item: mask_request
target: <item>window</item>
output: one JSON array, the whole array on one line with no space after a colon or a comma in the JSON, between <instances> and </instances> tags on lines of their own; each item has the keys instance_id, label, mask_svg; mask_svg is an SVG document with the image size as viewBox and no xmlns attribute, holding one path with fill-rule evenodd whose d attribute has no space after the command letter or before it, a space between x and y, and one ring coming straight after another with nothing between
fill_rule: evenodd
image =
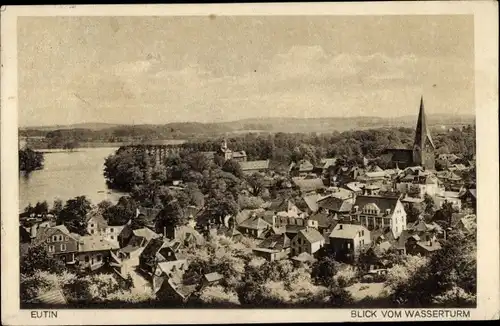
<instances>
[{"instance_id":1,"label":"window","mask_svg":"<svg viewBox=\"0 0 500 326\"><path fill-rule=\"evenodd\" d=\"M57 237L55 234L52 238L53 243L54 242L57 242Z\"/></svg>"},{"instance_id":2,"label":"window","mask_svg":"<svg viewBox=\"0 0 500 326\"><path fill-rule=\"evenodd\" d=\"M94 234L94 230L91 230L91 234Z\"/></svg>"},{"instance_id":3,"label":"window","mask_svg":"<svg viewBox=\"0 0 500 326\"><path fill-rule=\"evenodd\" d=\"M361 231L361 236L364 236L364 230Z\"/></svg>"},{"instance_id":4,"label":"window","mask_svg":"<svg viewBox=\"0 0 500 326\"><path fill-rule=\"evenodd\" d=\"M55 246L53 245L49 245L48 248L48 252L51 253L55 251Z\"/></svg>"},{"instance_id":5,"label":"window","mask_svg":"<svg viewBox=\"0 0 500 326\"><path fill-rule=\"evenodd\" d=\"M66 244L61 244L60 247L60 251L66 251Z\"/></svg>"},{"instance_id":6,"label":"window","mask_svg":"<svg viewBox=\"0 0 500 326\"><path fill-rule=\"evenodd\" d=\"M109 237L113 240L114 240L114 236L112 235Z\"/></svg>"},{"instance_id":7,"label":"window","mask_svg":"<svg viewBox=\"0 0 500 326\"><path fill-rule=\"evenodd\" d=\"M110 228L110 232L113 233L114 232L114 228Z\"/></svg>"},{"instance_id":8,"label":"window","mask_svg":"<svg viewBox=\"0 0 500 326\"><path fill-rule=\"evenodd\" d=\"M351 248L351 244L349 243L347 243L347 249L350 249Z\"/></svg>"},{"instance_id":9,"label":"window","mask_svg":"<svg viewBox=\"0 0 500 326\"><path fill-rule=\"evenodd\" d=\"M90 224L90 228L91 226L93 229L94 225L95 224Z\"/></svg>"},{"instance_id":10,"label":"window","mask_svg":"<svg viewBox=\"0 0 500 326\"><path fill-rule=\"evenodd\" d=\"M89 261L89 256L85 256L84 259L84 260L87 264Z\"/></svg>"}]
</instances>

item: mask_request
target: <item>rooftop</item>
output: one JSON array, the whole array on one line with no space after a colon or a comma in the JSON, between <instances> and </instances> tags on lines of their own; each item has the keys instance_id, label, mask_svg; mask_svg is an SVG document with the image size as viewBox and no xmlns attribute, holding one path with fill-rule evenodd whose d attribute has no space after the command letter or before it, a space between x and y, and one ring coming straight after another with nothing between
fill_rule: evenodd
<instances>
[{"instance_id":1,"label":"rooftop","mask_svg":"<svg viewBox=\"0 0 500 326\"><path fill-rule=\"evenodd\" d=\"M112 250L119 249L119 244L115 241L110 241L101 236L94 235L90 236L81 236L78 242L79 244L79 252L86 252L99 251Z\"/></svg>"},{"instance_id":2,"label":"rooftop","mask_svg":"<svg viewBox=\"0 0 500 326\"><path fill-rule=\"evenodd\" d=\"M349 239L353 239L357 237L361 231L370 232L365 227L361 225L347 224L342 224L338 223L334 228L328 237L332 238Z\"/></svg>"}]
</instances>

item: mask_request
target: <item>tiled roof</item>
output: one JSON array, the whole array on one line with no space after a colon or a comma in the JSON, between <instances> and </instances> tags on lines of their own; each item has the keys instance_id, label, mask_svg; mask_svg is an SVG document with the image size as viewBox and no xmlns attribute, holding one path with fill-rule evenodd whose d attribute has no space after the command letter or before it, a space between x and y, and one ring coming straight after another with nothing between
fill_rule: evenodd
<instances>
[{"instance_id":1,"label":"tiled roof","mask_svg":"<svg viewBox=\"0 0 500 326\"><path fill-rule=\"evenodd\" d=\"M155 257L156 253L165 245L167 245L167 243L164 239L160 238L154 238L148 243L141 253L140 257Z\"/></svg>"},{"instance_id":2,"label":"tiled roof","mask_svg":"<svg viewBox=\"0 0 500 326\"><path fill-rule=\"evenodd\" d=\"M257 216L253 216L239 224L239 226L243 228L257 230L262 230L267 228L271 226L271 225L261 218Z\"/></svg>"},{"instance_id":3,"label":"tiled roof","mask_svg":"<svg viewBox=\"0 0 500 326\"><path fill-rule=\"evenodd\" d=\"M319 227L326 228L335 223L335 220L333 215L330 215L322 212L318 212L310 216L309 219L312 220L317 221Z\"/></svg>"},{"instance_id":4,"label":"tiled roof","mask_svg":"<svg viewBox=\"0 0 500 326\"><path fill-rule=\"evenodd\" d=\"M296 169L298 169L299 172L309 172L313 170L314 168L314 167L310 161L306 160L302 160L298 163L292 162L289 168L289 170Z\"/></svg>"},{"instance_id":5,"label":"tiled roof","mask_svg":"<svg viewBox=\"0 0 500 326\"><path fill-rule=\"evenodd\" d=\"M264 240L258 245L258 248L264 248L276 250L282 250L286 248L290 247L290 239L284 234L276 234L268 237Z\"/></svg>"},{"instance_id":6,"label":"tiled roof","mask_svg":"<svg viewBox=\"0 0 500 326\"><path fill-rule=\"evenodd\" d=\"M205 274L204 277L208 282L214 282L220 280L224 278L224 276L216 272L212 272L212 273Z\"/></svg>"},{"instance_id":7,"label":"tiled roof","mask_svg":"<svg viewBox=\"0 0 500 326\"><path fill-rule=\"evenodd\" d=\"M78 240L79 246L78 252L84 252L101 251L119 249L119 243L107 240L101 236L93 235L91 236L84 236L80 237L79 242Z\"/></svg>"},{"instance_id":8,"label":"tiled roof","mask_svg":"<svg viewBox=\"0 0 500 326\"><path fill-rule=\"evenodd\" d=\"M313 228L306 228L299 231L299 233L303 235L306 240L311 243L319 242L320 241L324 241L324 238L321 233L317 230Z\"/></svg>"},{"instance_id":9,"label":"tiled roof","mask_svg":"<svg viewBox=\"0 0 500 326\"><path fill-rule=\"evenodd\" d=\"M295 185L299 187L302 192L305 192L318 190L326 188L323 182L320 178L308 179L296 178L292 178L292 180L295 184Z\"/></svg>"},{"instance_id":10,"label":"tiled roof","mask_svg":"<svg viewBox=\"0 0 500 326\"><path fill-rule=\"evenodd\" d=\"M38 296L30 302L36 303L40 303L54 305L62 305L67 304L67 301L61 289L57 288L59 289L52 290L42 294Z\"/></svg>"},{"instance_id":11,"label":"tiled roof","mask_svg":"<svg viewBox=\"0 0 500 326\"><path fill-rule=\"evenodd\" d=\"M336 164L337 158L326 158L321 160L322 167L323 169L327 169L331 166Z\"/></svg>"},{"instance_id":12,"label":"tiled roof","mask_svg":"<svg viewBox=\"0 0 500 326\"><path fill-rule=\"evenodd\" d=\"M420 241L416 244L427 251L432 252L441 249L441 244L437 241L432 241L432 243L431 243L428 241Z\"/></svg>"},{"instance_id":13,"label":"tiled roof","mask_svg":"<svg viewBox=\"0 0 500 326\"><path fill-rule=\"evenodd\" d=\"M360 211L363 210L363 207L370 204L375 204L380 210L380 214L385 214L386 210L390 209L391 214L393 213L396 206L400 198L393 197L371 196L360 195L356 197L355 201L354 206L358 206Z\"/></svg>"},{"instance_id":14,"label":"tiled roof","mask_svg":"<svg viewBox=\"0 0 500 326\"><path fill-rule=\"evenodd\" d=\"M242 171L255 170L267 170L269 167L269 160L259 160L255 161L251 161L239 162Z\"/></svg>"},{"instance_id":15,"label":"tiled roof","mask_svg":"<svg viewBox=\"0 0 500 326\"><path fill-rule=\"evenodd\" d=\"M158 234L151 230L151 229L144 227L144 228L133 230L132 233L135 234L133 235L139 237L144 238L147 240L145 241L150 241L151 239L160 237L161 235Z\"/></svg>"},{"instance_id":16,"label":"tiled roof","mask_svg":"<svg viewBox=\"0 0 500 326\"><path fill-rule=\"evenodd\" d=\"M313 257L313 256L306 252L302 252L302 253L298 255L291 258L293 260L301 262L313 262L317 260Z\"/></svg>"},{"instance_id":17,"label":"tiled roof","mask_svg":"<svg viewBox=\"0 0 500 326\"><path fill-rule=\"evenodd\" d=\"M247 209L245 209L239 212L238 212L235 219L236 219L236 224L239 225L251 217L254 213L257 214L264 211L263 209L257 209L253 210Z\"/></svg>"},{"instance_id":18,"label":"tiled roof","mask_svg":"<svg viewBox=\"0 0 500 326\"><path fill-rule=\"evenodd\" d=\"M334 196L327 196L329 197L325 197L318 201L317 205L321 208L327 209L336 212L349 212L352 208L353 205L352 202L346 199L343 200L338 198Z\"/></svg>"},{"instance_id":19,"label":"tiled roof","mask_svg":"<svg viewBox=\"0 0 500 326\"><path fill-rule=\"evenodd\" d=\"M193 228L189 226L180 226L176 228L175 233L175 240L177 240L181 242L186 241L193 241L198 245L200 246L205 244L205 240L201 234Z\"/></svg>"},{"instance_id":20,"label":"tiled roof","mask_svg":"<svg viewBox=\"0 0 500 326\"><path fill-rule=\"evenodd\" d=\"M352 239L354 239L361 231L370 232L364 226L351 224L342 224L338 223L331 232L329 236L331 238Z\"/></svg>"},{"instance_id":21,"label":"tiled roof","mask_svg":"<svg viewBox=\"0 0 500 326\"><path fill-rule=\"evenodd\" d=\"M347 183L345 186L350 190L354 192L360 192L362 189L359 187L359 183L355 182L350 182L352 183Z\"/></svg>"},{"instance_id":22,"label":"tiled roof","mask_svg":"<svg viewBox=\"0 0 500 326\"><path fill-rule=\"evenodd\" d=\"M319 208L317 201L320 198L322 197L318 194L312 194L310 195L304 196L303 199L307 205L309 209L313 212L316 212Z\"/></svg>"}]
</instances>

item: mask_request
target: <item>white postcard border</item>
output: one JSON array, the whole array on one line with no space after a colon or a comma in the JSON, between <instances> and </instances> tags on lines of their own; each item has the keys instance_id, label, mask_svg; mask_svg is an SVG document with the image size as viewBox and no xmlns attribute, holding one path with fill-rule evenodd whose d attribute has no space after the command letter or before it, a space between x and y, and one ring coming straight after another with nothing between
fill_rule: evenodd
<instances>
[{"instance_id":1,"label":"white postcard border","mask_svg":"<svg viewBox=\"0 0 500 326\"><path fill-rule=\"evenodd\" d=\"M122 310L89 309L77 310L57 310L57 318L32 318L31 310L19 310L19 278L18 249L19 237L17 219L18 214L17 107L17 53L16 22L18 16L101 16L228 15L382 15L473 14L475 22L475 72L477 145L478 215L478 293L477 309L470 309L470 320L499 318L499 272L498 133L498 3L493 1L465 1L427 2L412 2L370 3L305 3L283 4L227 4L197 5L120 5L98 6L36 6L2 7L1 31L2 40L1 55L2 73L1 78L1 202L2 216L1 235L2 257L2 323L10 325L42 325L121 324L237 323L280 322L382 321L427 320L423 318L382 318L381 309L376 318L352 318L350 309L216 309Z\"/></svg>"}]
</instances>

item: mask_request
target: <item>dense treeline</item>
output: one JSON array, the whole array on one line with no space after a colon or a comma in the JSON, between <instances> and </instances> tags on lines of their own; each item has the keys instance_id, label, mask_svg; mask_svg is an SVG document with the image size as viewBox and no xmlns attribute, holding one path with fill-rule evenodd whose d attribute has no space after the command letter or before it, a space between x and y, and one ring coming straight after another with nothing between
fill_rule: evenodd
<instances>
[{"instance_id":1,"label":"dense treeline","mask_svg":"<svg viewBox=\"0 0 500 326\"><path fill-rule=\"evenodd\" d=\"M282 171L292 162L296 162L302 159L308 159L314 164L318 164L321 159L329 157L341 157L348 162L360 162L363 156L373 159L379 158L386 148L411 148L414 136L414 131L407 128L397 128L395 129L381 129L350 131L341 133L335 132L331 134L293 134L281 133L265 135L247 134L226 140L229 148L236 151L245 150L248 160L270 159L275 170ZM122 149L106 159L104 175L111 187L122 190L129 191L136 185L147 184L156 181L162 184L175 179L187 182L197 182L205 177L204 173L211 164L201 152L217 151L222 143L220 138L203 141L189 142L177 146L181 148L179 156L172 156L162 165L155 165L145 153ZM436 147L436 154L443 153L456 153L464 156L465 160L471 160L475 152L475 129L472 125L460 130L454 130L434 135L434 143ZM222 168L222 160L216 156L215 163ZM379 159L378 163L383 169L387 163ZM233 171L238 168L233 165L232 169L226 165L226 169ZM238 171L234 174L238 177Z\"/></svg>"},{"instance_id":2,"label":"dense treeline","mask_svg":"<svg viewBox=\"0 0 500 326\"><path fill-rule=\"evenodd\" d=\"M36 152L29 148L20 149L18 154L19 156L19 171L30 172L37 170L42 169L44 164L44 158L43 153Z\"/></svg>"}]
</instances>

